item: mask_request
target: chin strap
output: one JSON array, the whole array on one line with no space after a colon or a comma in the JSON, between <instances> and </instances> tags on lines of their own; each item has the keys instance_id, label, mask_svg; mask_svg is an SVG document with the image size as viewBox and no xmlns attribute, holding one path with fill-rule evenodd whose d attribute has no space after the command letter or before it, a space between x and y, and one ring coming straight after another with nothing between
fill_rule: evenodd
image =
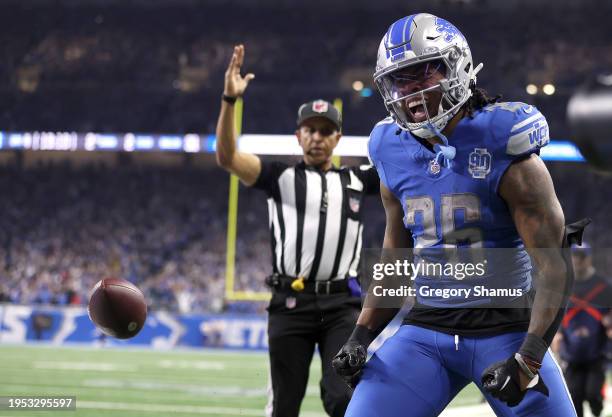
<instances>
[{"instance_id":1,"label":"chin strap","mask_svg":"<svg viewBox=\"0 0 612 417\"><path fill-rule=\"evenodd\" d=\"M435 163L439 165L443 157L445 168L452 168L452 161L456 155L456 148L450 145L447 138L432 122L427 123L427 127L433 132L442 140L443 144L434 144L434 151L436 152ZM473 71L473 78L480 72L483 67L483 63L480 63ZM426 105L424 110L427 112L428 120L430 120Z\"/></svg>"},{"instance_id":2,"label":"chin strap","mask_svg":"<svg viewBox=\"0 0 612 417\"><path fill-rule=\"evenodd\" d=\"M434 144L434 150L436 153L435 162L439 164L441 159L443 159L446 168L452 168L452 161L456 155L456 148L448 144L448 140L446 136L432 123L428 123L428 128L430 129L442 140L443 144Z\"/></svg>"},{"instance_id":3,"label":"chin strap","mask_svg":"<svg viewBox=\"0 0 612 417\"><path fill-rule=\"evenodd\" d=\"M441 159L443 159L445 167L450 169L452 165L452 161L456 155L456 151L455 147L449 145L447 137L441 132L441 130L432 123L430 115L426 105L423 105L426 113L427 119L426 127L437 136L442 140L443 144L434 144L434 151L436 152L436 156L433 162L437 165L440 166ZM421 91L422 100L425 104L426 101L425 96L423 91Z\"/></svg>"}]
</instances>

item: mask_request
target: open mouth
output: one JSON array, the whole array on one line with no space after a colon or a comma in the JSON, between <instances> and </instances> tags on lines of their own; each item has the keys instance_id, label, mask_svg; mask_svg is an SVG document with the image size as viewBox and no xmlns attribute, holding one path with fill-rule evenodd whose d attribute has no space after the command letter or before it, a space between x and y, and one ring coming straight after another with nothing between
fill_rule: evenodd
<instances>
[{"instance_id":1,"label":"open mouth","mask_svg":"<svg viewBox=\"0 0 612 417\"><path fill-rule=\"evenodd\" d=\"M423 121L427 119L427 109L426 111L427 100L421 99L409 102L407 106L409 113L412 118L414 122L419 122Z\"/></svg>"},{"instance_id":2,"label":"open mouth","mask_svg":"<svg viewBox=\"0 0 612 417\"><path fill-rule=\"evenodd\" d=\"M313 154L321 154L325 151L321 148L315 147L316 148L311 148L310 153Z\"/></svg>"}]
</instances>

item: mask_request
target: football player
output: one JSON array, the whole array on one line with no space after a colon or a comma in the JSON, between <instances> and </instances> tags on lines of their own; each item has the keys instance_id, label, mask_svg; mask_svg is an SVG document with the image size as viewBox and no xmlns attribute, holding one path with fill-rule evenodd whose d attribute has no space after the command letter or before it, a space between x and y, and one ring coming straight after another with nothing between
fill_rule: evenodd
<instances>
[{"instance_id":1,"label":"football player","mask_svg":"<svg viewBox=\"0 0 612 417\"><path fill-rule=\"evenodd\" d=\"M576 415L562 375L548 349L562 315L573 278L567 252L561 249L573 238L580 240L584 223L564 227L564 216L548 171L538 153L549 141L547 119L533 106L517 102L498 102L476 87L476 77L483 65L474 66L470 49L464 35L451 23L434 15L421 13L405 17L392 24L381 41L374 79L391 116L376 124L369 139L369 154L378 171L387 221L383 248L444 248L453 247L512 248L513 256L506 261L507 271L491 278L496 288L521 289L524 294L513 301L527 300L531 308L483 308L482 301L469 297L461 302L462 308L452 308L453 299L431 301L419 298L395 335L388 339L366 364L367 347L396 314L397 309L365 307L350 338L333 361L334 369L356 388L346 415L351 417L408 415L412 417L436 417L469 382L477 384L498 416L572 417ZM540 272L537 291L532 288L532 266ZM553 248L532 253L533 263L525 250L533 248Z\"/></svg>"}]
</instances>

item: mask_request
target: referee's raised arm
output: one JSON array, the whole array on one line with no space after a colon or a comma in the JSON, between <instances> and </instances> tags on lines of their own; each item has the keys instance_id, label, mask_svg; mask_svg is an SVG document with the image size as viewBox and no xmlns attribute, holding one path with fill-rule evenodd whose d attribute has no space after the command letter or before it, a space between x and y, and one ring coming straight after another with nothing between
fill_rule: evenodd
<instances>
[{"instance_id":1,"label":"referee's raised arm","mask_svg":"<svg viewBox=\"0 0 612 417\"><path fill-rule=\"evenodd\" d=\"M261 161L257 155L236 151L237 138L234 120L234 104L238 97L242 96L250 81L255 77L251 72L242 77L239 73L244 60L244 45L236 45L233 54L225 74L225 80L221 108L216 130L216 154L217 164L226 170L238 176L245 185L250 186L255 183L261 171Z\"/></svg>"}]
</instances>

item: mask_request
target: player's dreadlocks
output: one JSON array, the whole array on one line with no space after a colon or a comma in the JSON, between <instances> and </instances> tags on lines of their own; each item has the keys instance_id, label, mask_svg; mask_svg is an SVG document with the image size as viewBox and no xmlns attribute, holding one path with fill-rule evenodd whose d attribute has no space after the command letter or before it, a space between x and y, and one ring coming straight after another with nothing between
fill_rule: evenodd
<instances>
[{"instance_id":1,"label":"player's dreadlocks","mask_svg":"<svg viewBox=\"0 0 612 417\"><path fill-rule=\"evenodd\" d=\"M501 100L502 96L498 94L494 97L489 97L485 89L475 87L475 83L471 83L470 88L472 92L472 96L468 100L464 106L465 112L470 118L474 118L474 113L487 105L495 103Z\"/></svg>"}]
</instances>

